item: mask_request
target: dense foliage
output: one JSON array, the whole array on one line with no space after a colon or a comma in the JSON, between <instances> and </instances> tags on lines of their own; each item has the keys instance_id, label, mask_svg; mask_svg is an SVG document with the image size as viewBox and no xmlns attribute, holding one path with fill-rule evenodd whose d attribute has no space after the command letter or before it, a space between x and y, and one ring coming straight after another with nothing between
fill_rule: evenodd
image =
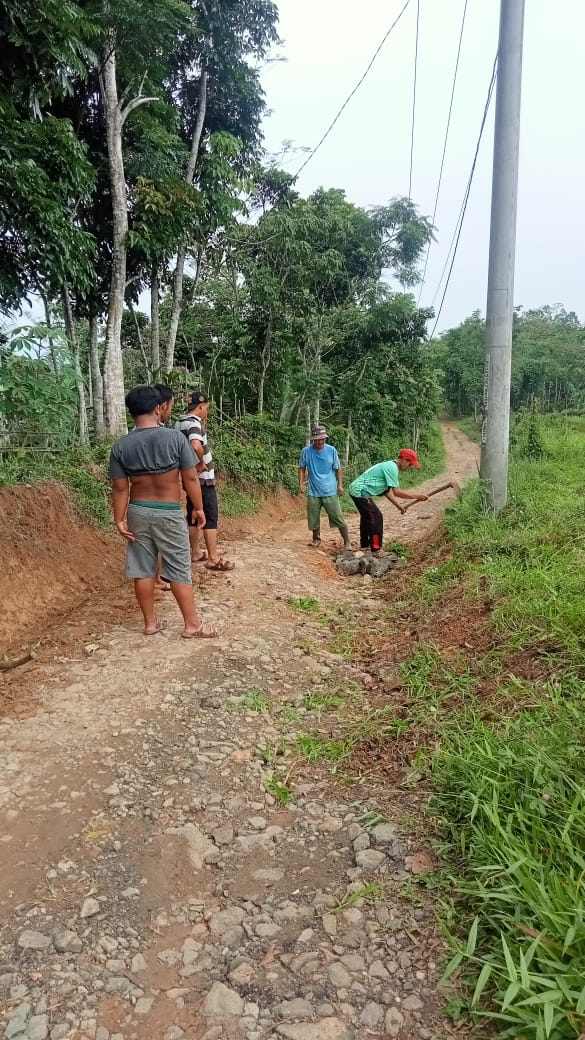
<instances>
[{"instance_id":1,"label":"dense foliage","mask_svg":"<svg viewBox=\"0 0 585 1040\"><path fill-rule=\"evenodd\" d=\"M574 312L567 312L563 307L546 307L525 311L517 307L514 316L511 390L511 406L513 410L533 405L542 411L569 410L582 411L585 406L585 329ZM451 413L456 416L473 415L477 417L481 410L483 387L483 366L485 331L485 322L476 311L460 325L448 331L432 344L432 356L441 372L445 404Z\"/></svg>"},{"instance_id":2,"label":"dense foliage","mask_svg":"<svg viewBox=\"0 0 585 1040\"><path fill-rule=\"evenodd\" d=\"M340 189L320 189L308 198L299 197L292 176L268 163L262 151L262 118L266 107L258 70L277 42L277 7L269 0L107 0L22 3L0 0L0 107L4 135L0 151L0 312L11 313L26 296L43 302L44 325L10 334L0 361L2 451L64 447L77 437L84 448L125 431L124 389L133 383L167 379L180 393L196 380L204 385L215 403L217 425L228 419L247 428L251 416L268 414L281 426L280 442L293 428L296 452L310 424L321 419L337 427L340 448L369 462L396 441L422 442L436 411L437 384L425 345L427 312L418 310L408 290L419 279L418 264L434 230L410 200L398 198L368 211L350 203ZM34 381L40 383L38 417L24 406ZM388 277L395 278L404 291L390 291ZM150 296L149 314L139 306Z\"/></svg>"}]
</instances>

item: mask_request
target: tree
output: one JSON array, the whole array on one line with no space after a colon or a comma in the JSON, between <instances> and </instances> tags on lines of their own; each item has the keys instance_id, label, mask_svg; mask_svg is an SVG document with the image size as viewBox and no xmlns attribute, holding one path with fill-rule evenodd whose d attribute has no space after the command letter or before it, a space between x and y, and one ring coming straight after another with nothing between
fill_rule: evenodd
<instances>
[{"instance_id":1,"label":"tree","mask_svg":"<svg viewBox=\"0 0 585 1040\"><path fill-rule=\"evenodd\" d=\"M184 132L189 143L189 154L184 173L186 183L191 186L195 181L204 141L217 131L227 131L242 142L243 148L253 155L259 143L259 127L264 108L263 94L257 72L247 61L260 59L277 39L276 30L277 8L270 0L206 0L199 4L200 20L200 33L188 40L188 54L183 50L179 55L173 87L184 100ZM178 245L166 346L165 369L168 374L172 370L183 301L183 284L185 265L190 244L186 235ZM196 251L201 258L201 240L196 243Z\"/></svg>"},{"instance_id":2,"label":"tree","mask_svg":"<svg viewBox=\"0 0 585 1040\"><path fill-rule=\"evenodd\" d=\"M150 0L146 3L135 0L116 0L116 4L105 3L102 12L103 21L101 55L100 88L104 109L112 214L112 249L110 285L106 326L106 341L104 371L104 394L106 430L113 437L126 431L123 369L120 336L126 286L127 262L128 206L122 133L126 119L139 107L160 98L171 52L179 33L187 33L189 8L182 0Z\"/></svg>"},{"instance_id":3,"label":"tree","mask_svg":"<svg viewBox=\"0 0 585 1040\"><path fill-rule=\"evenodd\" d=\"M563 408L581 408L585 400L585 330L574 313L557 306L524 311L517 307L514 315L511 388L511 405L514 410L534 404L545 411ZM446 405L453 414L479 416L483 387L483 366L485 323L477 311L459 326L444 333L432 346L433 360L442 373L443 393Z\"/></svg>"},{"instance_id":4,"label":"tree","mask_svg":"<svg viewBox=\"0 0 585 1040\"><path fill-rule=\"evenodd\" d=\"M74 0L59 4L52 0L1 0L0 5L0 118L2 125L0 161L0 308L8 310L19 305L22 297L50 282L55 289L65 280L83 289L91 280L92 240L71 220L77 205L90 193L94 177L85 151L69 121L47 113L52 103L71 92L73 79L85 77L92 54L90 47L95 31L95 24Z\"/></svg>"}]
</instances>

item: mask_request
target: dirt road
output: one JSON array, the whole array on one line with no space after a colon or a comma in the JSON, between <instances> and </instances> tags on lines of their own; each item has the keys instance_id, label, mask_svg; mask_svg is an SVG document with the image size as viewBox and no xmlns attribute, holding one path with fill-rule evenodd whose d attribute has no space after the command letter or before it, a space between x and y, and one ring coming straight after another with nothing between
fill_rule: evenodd
<instances>
[{"instance_id":1,"label":"dirt road","mask_svg":"<svg viewBox=\"0 0 585 1040\"><path fill-rule=\"evenodd\" d=\"M160 637L144 638L129 598L111 626L101 605L91 603L77 620L67 651L20 668L23 694L38 706L30 717L0 722L0 997L4 1035L29 1040L220 1040L345 1040L391 1036L427 1039L446 1036L435 991L437 943L429 906L391 893L406 891L416 844L398 807L392 820L381 819L366 784L331 784L330 776L278 768L282 750L314 726L316 706L331 692L358 688L362 677L353 665L330 650L321 616L346 608L375 615L377 604L372 579L340 579L335 572L326 537L322 552L309 550L303 517L295 516L232 547L238 568L229 578L204 574L200 591L205 618L218 626L222 637L214 642L181 641L179 619L170 596L160 594L160 614L169 624ZM388 504L386 538L415 544L439 522L450 493L415 506L402 518ZM453 426L446 425L447 475L462 483L476 472L477 449ZM319 617L301 608L318 599Z\"/></svg>"}]
</instances>

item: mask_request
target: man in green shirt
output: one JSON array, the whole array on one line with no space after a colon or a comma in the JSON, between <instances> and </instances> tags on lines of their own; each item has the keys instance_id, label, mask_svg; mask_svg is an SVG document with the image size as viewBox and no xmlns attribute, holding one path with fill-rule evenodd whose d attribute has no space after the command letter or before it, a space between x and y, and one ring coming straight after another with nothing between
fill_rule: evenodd
<instances>
[{"instance_id":1,"label":"man in green shirt","mask_svg":"<svg viewBox=\"0 0 585 1040\"><path fill-rule=\"evenodd\" d=\"M399 488L399 471L407 471L410 467L421 468L416 452L412 449L402 449L396 460L391 460L372 466L353 481L348 490L360 514L360 546L362 550L370 549L376 557L383 554L383 514L374 501L375 497L383 495L403 514L406 510L400 503L400 498L418 501L427 501L428 495L404 491Z\"/></svg>"}]
</instances>

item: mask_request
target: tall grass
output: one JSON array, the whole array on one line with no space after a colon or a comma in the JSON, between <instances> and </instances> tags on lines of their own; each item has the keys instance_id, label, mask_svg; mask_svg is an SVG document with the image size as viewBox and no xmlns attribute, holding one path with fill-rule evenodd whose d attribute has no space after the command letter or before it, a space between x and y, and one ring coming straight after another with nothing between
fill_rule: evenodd
<instances>
[{"instance_id":1,"label":"tall grass","mask_svg":"<svg viewBox=\"0 0 585 1040\"><path fill-rule=\"evenodd\" d=\"M531 707L488 724L477 714L447 719L431 767L435 787L434 810L441 829L444 855L461 879L456 885L457 925L452 936L455 952L445 977L457 974L468 997L468 1011L500 1036L537 1040L585 1037L585 568L583 434L576 422L550 420L539 423L541 458L528 457L537 441L518 438L511 473L511 501L504 514L495 519L482 510L481 487L470 488L449 513L447 525L467 586L488 587L495 604L493 623L502 642L541 662L540 679L527 683Z\"/></svg>"}]
</instances>

